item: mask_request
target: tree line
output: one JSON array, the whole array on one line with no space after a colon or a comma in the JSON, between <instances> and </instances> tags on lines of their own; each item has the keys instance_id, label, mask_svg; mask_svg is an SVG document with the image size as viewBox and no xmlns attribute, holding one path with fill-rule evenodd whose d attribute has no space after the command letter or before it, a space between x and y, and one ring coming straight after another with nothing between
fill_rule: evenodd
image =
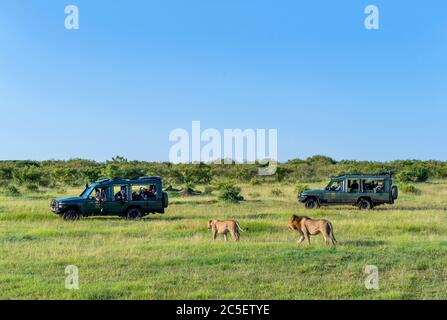
<instances>
[{"instance_id":1,"label":"tree line","mask_svg":"<svg viewBox=\"0 0 447 320\"><path fill-rule=\"evenodd\" d=\"M317 155L306 159L295 159L279 164L275 174L271 176L258 176L259 164L204 164L174 164L167 162L130 161L122 157L115 157L105 162L99 162L81 159L36 161L0 161L0 179L3 184L30 185L49 187L64 185L77 186L92 182L104 177L135 178L142 176L155 175L163 177L165 185L210 184L216 181L234 181L240 183L250 182L254 184L268 182L317 182L325 180L331 177L347 173L355 173L374 174L391 172L398 181L405 182L423 182L429 179L442 179L447 177L447 162L440 161L402 160L387 162L355 161L338 161L326 156Z\"/></svg>"}]
</instances>

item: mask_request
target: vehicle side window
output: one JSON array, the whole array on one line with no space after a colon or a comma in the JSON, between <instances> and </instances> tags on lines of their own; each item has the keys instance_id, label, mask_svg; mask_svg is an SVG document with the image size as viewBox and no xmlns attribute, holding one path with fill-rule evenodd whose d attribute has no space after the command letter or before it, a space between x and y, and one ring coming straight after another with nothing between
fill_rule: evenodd
<instances>
[{"instance_id":1,"label":"vehicle side window","mask_svg":"<svg viewBox=\"0 0 447 320\"><path fill-rule=\"evenodd\" d=\"M332 181L328 189L333 192L343 192L344 190L344 181L342 180L338 181Z\"/></svg>"},{"instance_id":2,"label":"vehicle side window","mask_svg":"<svg viewBox=\"0 0 447 320\"><path fill-rule=\"evenodd\" d=\"M125 185L114 185L113 188L113 194L114 196L113 201L125 201L128 199L127 194L127 186Z\"/></svg>"},{"instance_id":3,"label":"vehicle side window","mask_svg":"<svg viewBox=\"0 0 447 320\"><path fill-rule=\"evenodd\" d=\"M385 182L382 178L382 180L363 180L363 191L366 192L383 193L385 190Z\"/></svg>"},{"instance_id":4,"label":"vehicle side window","mask_svg":"<svg viewBox=\"0 0 447 320\"><path fill-rule=\"evenodd\" d=\"M156 185L150 184L148 185L134 185L131 187L132 195L132 201L147 201L156 200L157 192L157 190Z\"/></svg>"},{"instance_id":5,"label":"vehicle side window","mask_svg":"<svg viewBox=\"0 0 447 320\"><path fill-rule=\"evenodd\" d=\"M348 180L348 186L347 191L350 193L355 193L359 192L360 189L359 180Z\"/></svg>"},{"instance_id":6,"label":"vehicle side window","mask_svg":"<svg viewBox=\"0 0 447 320\"><path fill-rule=\"evenodd\" d=\"M101 203L105 202L108 200L107 197L107 188L96 188L92 194L91 193L91 198L96 200L96 202Z\"/></svg>"}]
</instances>

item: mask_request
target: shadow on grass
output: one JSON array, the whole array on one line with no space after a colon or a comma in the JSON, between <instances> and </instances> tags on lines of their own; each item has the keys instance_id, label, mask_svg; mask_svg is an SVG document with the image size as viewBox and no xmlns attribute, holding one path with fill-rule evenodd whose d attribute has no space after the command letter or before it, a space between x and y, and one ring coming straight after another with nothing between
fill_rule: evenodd
<instances>
[{"instance_id":1,"label":"shadow on grass","mask_svg":"<svg viewBox=\"0 0 447 320\"><path fill-rule=\"evenodd\" d=\"M429 207L425 206L427 207L385 207L375 208L370 212L377 211L399 211L397 210L404 211L427 211L431 210L435 211L440 210L445 210L447 209L445 206Z\"/></svg>"},{"instance_id":2,"label":"shadow on grass","mask_svg":"<svg viewBox=\"0 0 447 320\"><path fill-rule=\"evenodd\" d=\"M213 200L213 199L211 200L201 200L203 201L198 200L180 201L173 201L172 200L171 205L207 205L214 204L218 203L218 200Z\"/></svg>"},{"instance_id":3,"label":"shadow on grass","mask_svg":"<svg viewBox=\"0 0 447 320\"><path fill-rule=\"evenodd\" d=\"M320 211L314 210L307 210L303 207L298 209L300 210L298 211L310 214L310 215L314 212L336 211L340 212L342 211L355 212L367 214L369 213L372 214L375 212L394 211L420 211L435 210L433 211L440 210L447 210L447 206L439 206L427 207L429 206L421 207L411 206L405 207L391 206L381 207L377 206L370 210L361 210L354 206L344 206L342 205L338 206L321 206L318 210Z\"/></svg>"},{"instance_id":4,"label":"shadow on grass","mask_svg":"<svg viewBox=\"0 0 447 320\"><path fill-rule=\"evenodd\" d=\"M128 220L123 217L115 216L99 216L85 217L81 219L85 221L89 220L100 221L125 221L131 223L142 223L154 221L176 221L185 219L185 217L175 216L164 217L160 217L160 216L156 217L153 215L147 215L146 217L140 220Z\"/></svg>"},{"instance_id":5,"label":"shadow on grass","mask_svg":"<svg viewBox=\"0 0 447 320\"><path fill-rule=\"evenodd\" d=\"M339 243L340 246L344 246L363 247L374 247L381 246L386 244L386 242L381 240L353 240L351 241L343 241Z\"/></svg>"}]
</instances>

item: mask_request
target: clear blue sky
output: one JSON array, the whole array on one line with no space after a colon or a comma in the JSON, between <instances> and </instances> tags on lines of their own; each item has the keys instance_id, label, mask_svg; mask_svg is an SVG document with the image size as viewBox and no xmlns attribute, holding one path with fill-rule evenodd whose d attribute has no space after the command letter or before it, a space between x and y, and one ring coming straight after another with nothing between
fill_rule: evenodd
<instances>
[{"instance_id":1,"label":"clear blue sky","mask_svg":"<svg viewBox=\"0 0 447 320\"><path fill-rule=\"evenodd\" d=\"M0 134L2 138L0 159L66 159L76 157L105 160L117 155L143 160L167 160L170 146L169 133L174 128L190 128L192 120L200 120L203 128L277 128L279 137L278 146L279 159L304 158L316 154L326 154L336 159L385 160L414 158L447 160L447 3L443 1L360 1L292 1L232 0L102 1L96 0L12 1L0 0ZM380 8L380 31L369 31L364 28L364 7L373 3ZM64 26L66 4L78 5L80 12L80 31L67 31Z\"/></svg>"}]
</instances>

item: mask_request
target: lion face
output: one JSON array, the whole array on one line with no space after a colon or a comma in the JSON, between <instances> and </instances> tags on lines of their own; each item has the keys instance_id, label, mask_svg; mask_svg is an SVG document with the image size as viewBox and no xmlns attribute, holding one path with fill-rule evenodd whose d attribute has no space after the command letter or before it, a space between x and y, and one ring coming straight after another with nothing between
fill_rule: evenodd
<instances>
[{"instance_id":1,"label":"lion face","mask_svg":"<svg viewBox=\"0 0 447 320\"><path fill-rule=\"evenodd\" d=\"M208 223L208 230L212 229L213 221L214 220L209 220Z\"/></svg>"}]
</instances>

